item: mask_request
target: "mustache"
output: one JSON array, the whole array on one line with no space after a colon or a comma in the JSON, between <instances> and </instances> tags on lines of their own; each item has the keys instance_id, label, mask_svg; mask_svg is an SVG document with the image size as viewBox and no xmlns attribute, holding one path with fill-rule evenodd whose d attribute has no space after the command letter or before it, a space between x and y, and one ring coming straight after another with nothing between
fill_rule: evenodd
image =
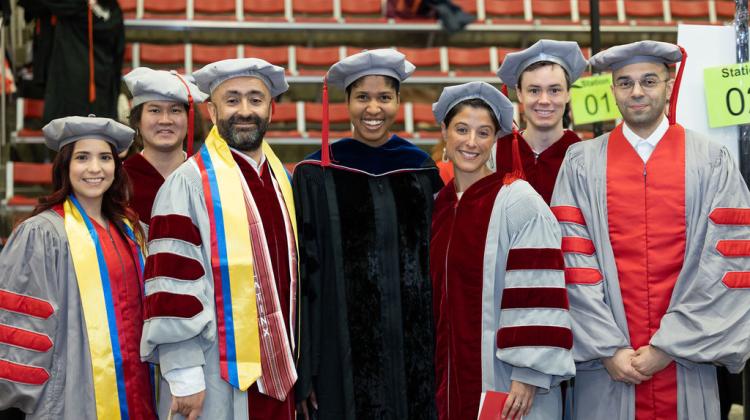
<instances>
[{"instance_id":1,"label":"mustache","mask_svg":"<svg viewBox=\"0 0 750 420\"><path fill-rule=\"evenodd\" d=\"M227 121L230 125L241 124L255 124L256 126L260 126L263 120L256 115L252 115L245 117L236 115L232 115Z\"/></svg>"}]
</instances>

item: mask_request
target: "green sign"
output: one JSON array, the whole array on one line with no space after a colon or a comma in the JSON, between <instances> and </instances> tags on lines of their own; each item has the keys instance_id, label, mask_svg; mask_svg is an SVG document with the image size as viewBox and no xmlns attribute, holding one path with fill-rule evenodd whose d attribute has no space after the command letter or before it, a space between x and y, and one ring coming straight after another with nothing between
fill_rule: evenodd
<instances>
[{"instance_id":1,"label":"green sign","mask_svg":"<svg viewBox=\"0 0 750 420\"><path fill-rule=\"evenodd\" d=\"M704 69L704 80L706 103L710 127L720 127L750 123L750 64L746 63L727 65Z\"/></svg>"},{"instance_id":2,"label":"green sign","mask_svg":"<svg viewBox=\"0 0 750 420\"><path fill-rule=\"evenodd\" d=\"M612 79L611 74L605 74L581 78L574 83L571 88L571 107L574 121L576 125L619 119L621 115L618 109L611 89L612 83Z\"/></svg>"}]
</instances>

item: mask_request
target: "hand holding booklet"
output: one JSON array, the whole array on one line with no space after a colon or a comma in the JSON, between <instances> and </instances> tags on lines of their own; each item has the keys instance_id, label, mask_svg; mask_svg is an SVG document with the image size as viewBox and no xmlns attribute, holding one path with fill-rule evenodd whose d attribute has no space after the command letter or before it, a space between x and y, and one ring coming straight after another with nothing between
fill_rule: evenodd
<instances>
[{"instance_id":1,"label":"hand holding booklet","mask_svg":"<svg viewBox=\"0 0 750 420\"><path fill-rule=\"evenodd\" d=\"M487 391L482 393L479 408L479 412L477 420L501 420L502 410L509 393L493 391Z\"/></svg>"}]
</instances>

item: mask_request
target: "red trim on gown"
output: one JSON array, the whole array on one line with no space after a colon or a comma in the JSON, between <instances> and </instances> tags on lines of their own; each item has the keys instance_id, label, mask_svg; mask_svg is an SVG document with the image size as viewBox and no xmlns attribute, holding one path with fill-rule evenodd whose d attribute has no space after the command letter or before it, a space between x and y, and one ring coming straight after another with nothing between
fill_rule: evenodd
<instances>
[{"instance_id":1,"label":"red trim on gown","mask_svg":"<svg viewBox=\"0 0 750 420\"><path fill-rule=\"evenodd\" d=\"M686 240L685 211L685 131L681 126L672 124L645 164L623 134L621 124L610 133L607 155L607 204L609 232L616 261L619 281L632 345L634 349L647 345L660 326L661 319L668 308L673 289L683 264ZM650 380L636 386L636 420L657 419L664 420L677 419L677 388L675 363L672 362Z\"/></svg>"},{"instance_id":2,"label":"red trim on gown","mask_svg":"<svg viewBox=\"0 0 750 420\"><path fill-rule=\"evenodd\" d=\"M140 360L140 345L143 323L143 285L136 268L138 263L133 258L133 243L122 236L113 224L109 222L109 232L94 220L90 219L96 230L109 271L111 291L115 310L119 341L122 358L126 392L130 418L134 420L143 419L155 419L154 397L148 365ZM62 206L58 205L53 209L64 218Z\"/></svg>"},{"instance_id":3,"label":"red trim on gown","mask_svg":"<svg viewBox=\"0 0 750 420\"><path fill-rule=\"evenodd\" d=\"M437 391L436 402L439 420L461 420L476 418L481 394L481 320L484 250L489 221L497 193L503 185L502 178L496 175L490 175L478 181L465 191L460 201L457 200L454 183L448 183L438 195L433 212L430 252L430 269L433 287L433 308L435 319L436 349L435 362Z\"/></svg>"},{"instance_id":4,"label":"red trim on gown","mask_svg":"<svg viewBox=\"0 0 750 420\"><path fill-rule=\"evenodd\" d=\"M281 309L287 332L289 332L289 314L290 290L289 255L284 218L281 206L285 204L280 202L273 185L271 172L267 160L261 167L260 176L244 158L237 156L233 153L233 158L240 168L255 201L263 226L274 274ZM294 419L295 407L293 390L291 390L284 403L258 392L257 384L253 384L248 390L249 420Z\"/></svg>"},{"instance_id":5,"label":"red trim on gown","mask_svg":"<svg viewBox=\"0 0 750 420\"><path fill-rule=\"evenodd\" d=\"M562 137L536 157L531 148L519 132L518 136L519 152L522 160L525 179L542 197L549 206L555 183L566 152L569 146L581 140L575 132L566 129ZM513 135L509 134L501 138L497 142L498 153L496 157L500 161L496 163L496 171L504 176L512 170L512 145Z\"/></svg>"},{"instance_id":6,"label":"red trim on gown","mask_svg":"<svg viewBox=\"0 0 750 420\"><path fill-rule=\"evenodd\" d=\"M156 195L159 189L163 184L165 180L162 176L139 152L130 157L123 163L123 167L127 173L132 185L133 191L133 197L129 204L131 208L138 213L140 221L148 225L150 222L151 213Z\"/></svg>"}]
</instances>

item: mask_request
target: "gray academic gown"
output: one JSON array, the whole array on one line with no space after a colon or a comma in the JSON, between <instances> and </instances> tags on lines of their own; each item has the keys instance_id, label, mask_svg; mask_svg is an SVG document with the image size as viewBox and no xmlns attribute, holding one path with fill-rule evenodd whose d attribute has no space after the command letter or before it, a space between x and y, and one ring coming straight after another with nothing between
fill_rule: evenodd
<instances>
[{"instance_id":1,"label":"gray academic gown","mask_svg":"<svg viewBox=\"0 0 750 420\"><path fill-rule=\"evenodd\" d=\"M750 258L726 258L716 251L717 240L750 238L750 224L725 225L714 223L708 216L716 209L750 209L750 194L734 162L726 149L686 129L685 159L686 243L684 262L674 287L668 309L650 343L669 354L676 362L678 418L686 420L719 419L719 404L715 364L725 365L731 372L740 372L750 351L750 288L730 288L721 281L727 272L750 272ZM633 420L635 415L635 386L612 380L600 360L614 354L617 349L631 347L615 259L609 237L606 194L608 133L595 139L573 145L569 148L557 180L552 202L553 211L561 206L577 207L582 213L585 224L561 222L563 237L580 237L592 240L596 251L593 255L565 253L566 267L589 267L601 271L604 280L594 284L568 284L574 339L573 354L577 370L575 385L573 418L581 419Z\"/></svg>"}]
</instances>

